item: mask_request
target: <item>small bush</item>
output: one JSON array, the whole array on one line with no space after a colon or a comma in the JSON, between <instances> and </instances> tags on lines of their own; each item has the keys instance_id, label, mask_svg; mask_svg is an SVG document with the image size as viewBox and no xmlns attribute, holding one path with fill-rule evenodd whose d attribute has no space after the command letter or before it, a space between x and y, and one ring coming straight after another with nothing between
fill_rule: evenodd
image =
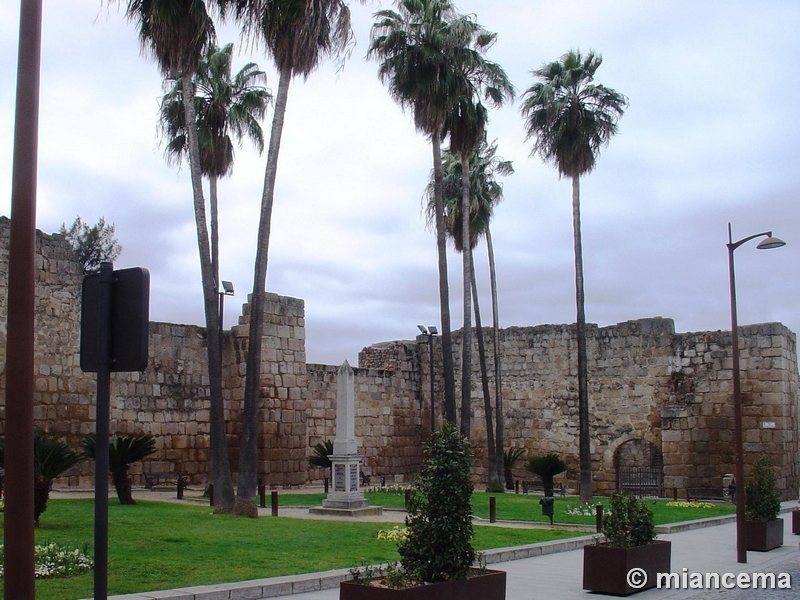
<instances>
[{"instance_id":1,"label":"small bush","mask_svg":"<svg viewBox=\"0 0 800 600\"><path fill-rule=\"evenodd\" d=\"M475 551L471 542L473 534L471 498L473 487L471 476L471 453L469 441L461 435L452 423L445 423L439 431L434 432L424 445L425 458L421 470L412 489L411 504L406 523L408 530L408 537L398 548L404 570L413 580L430 583L466 577L475 559Z\"/></svg>"},{"instance_id":2,"label":"small bush","mask_svg":"<svg viewBox=\"0 0 800 600\"><path fill-rule=\"evenodd\" d=\"M606 544L611 547L626 548L651 544L656 538L652 511L641 501L632 496L624 496L615 492L610 499L610 508L611 514L604 518L602 532Z\"/></svg>"},{"instance_id":3,"label":"small bush","mask_svg":"<svg viewBox=\"0 0 800 600\"><path fill-rule=\"evenodd\" d=\"M777 476L767 456L762 455L755 464L752 477L747 482L745 488L745 520L767 522L777 519L781 506L780 497L776 489Z\"/></svg>"}]
</instances>

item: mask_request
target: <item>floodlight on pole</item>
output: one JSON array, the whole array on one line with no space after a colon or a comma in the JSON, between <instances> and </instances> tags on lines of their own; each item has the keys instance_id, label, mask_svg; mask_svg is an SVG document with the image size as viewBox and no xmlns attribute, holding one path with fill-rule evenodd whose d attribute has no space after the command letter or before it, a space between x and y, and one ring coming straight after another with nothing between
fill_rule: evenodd
<instances>
[{"instance_id":1,"label":"floodlight on pole","mask_svg":"<svg viewBox=\"0 0 800 600\"><path fill-rule=\"evenodd\" d=\"M224 306L224 296L233 296L235 293L234 286L232 282L224 280L220 282L222 289L218 292L219 296L219 341L220 357L222 357L223 343L223 328Z\"/></svg>"},{"instance_id":2,"label":"floodlight on pole","mask_svg":"<svg viewBox=\"0 0 800 600\"><path fill-rule=\"evenodd\" d=\"M771 231L751 235L736 242L732 241L731 224L728 223L729 241L727 245L729 260L731 312L732 357L733 394L734 416L735 475L736 483L736 505L737 561L742 564L747 562L744 480L744 462L742 408L738 339L738 323L736 302L734 252L738 247L751 240L760 237L767 237L757 245L757 249L772 249L784 246L786 242L773 236Z\"/></svg>"}]
</instances>

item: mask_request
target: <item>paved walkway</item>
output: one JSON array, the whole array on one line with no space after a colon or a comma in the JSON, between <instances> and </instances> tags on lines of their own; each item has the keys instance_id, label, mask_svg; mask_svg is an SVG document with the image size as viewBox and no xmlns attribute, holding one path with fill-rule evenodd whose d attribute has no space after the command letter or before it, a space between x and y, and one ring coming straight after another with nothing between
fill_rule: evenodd
<instances>
[{"instance_id":1,"label":"paved walkway","mask_svg":"<svg viewBox=\"0 0 800 600\"><path fill-rule=\"evenodd\" d=\"M784 514L784 546L768 553L748 552L748 563L739 565L736 560L736 530L732 518L719 519L723 524L692 524L690 528L672 526L658 538L672 541L672 572L679 574L733 573L787 573L790 577L793 590L756 590L652 589L636 595L637 600L683 599L704 600L784 600L800 598L800 554L798 550L799 536L791 533L791 514ZM582 590L583 545L592 541L593 535L536 545L486 552L492 568L507 571L507 600L532 600L536 598L551 600L567 600L597 597ZM291 595L290 600L338 600L338 582L347 577L347 569L321 573L266 579L255 581L113 597L113 600L149 600L153 599L186 600L229 600ZM360 519L381 522L402 522L405 516L402 511L385 511L383 516ZM280 515L307 518L331 518L309 515L307 509L285 509L280 509ZM140 498L176 501L174 493L143 492ZM797 508L797 501L783 503L785 512ZM267 515L270 509L259 509ZM510 526L507 522L497 526ZM187 500L193 501L189 492Z\"/></svg>"}]
</instances>

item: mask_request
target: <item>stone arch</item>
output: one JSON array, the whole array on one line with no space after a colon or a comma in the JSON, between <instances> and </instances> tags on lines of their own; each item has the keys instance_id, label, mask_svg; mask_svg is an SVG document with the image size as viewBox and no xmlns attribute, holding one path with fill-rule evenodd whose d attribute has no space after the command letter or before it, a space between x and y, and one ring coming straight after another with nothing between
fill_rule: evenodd
<instances>
[{"instance_id":1,"label":"stone arch","mask_svg":"<svg viewBox=\"0 0 800 600\"><path fill-rule=\"evenodd\" d=\"M632 438L618 445L614 453L614 465L617 475L617 491L628 492L641 496L663 496L664 464L663 455L661 449L651 442L643 438Z\"/></svg>"}]
</instances>

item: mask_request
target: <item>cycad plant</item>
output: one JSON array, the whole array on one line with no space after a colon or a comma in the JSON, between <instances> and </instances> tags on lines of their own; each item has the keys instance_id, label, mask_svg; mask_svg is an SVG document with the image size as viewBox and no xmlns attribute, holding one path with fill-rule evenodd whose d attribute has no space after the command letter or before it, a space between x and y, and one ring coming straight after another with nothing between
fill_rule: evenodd
<instances>
[{"instance_id":1,"label":"cycad plant","mask_svg":"<svg viewBox=\"0 0 800 600\"><path fill-rule=\"evenodd\" d=\"M139 434L126 436L111 436L109 444L109 468L120 504L127 505L135 504L131 491L131 481L129 473L129 466L133 463L138 462L155 452L155 440L153 436L148 434ZM81 444L87 458L95 459L96 453L96 440L94 436L86 436Z\"/></svg>"},{"instance_id":2,"label":"cycad plant","mask_svg":"<svg viewBox=\"0 0 800 600\"><path fill-rule=\"evenodd\" d=\"M513 447L506 450L503 455L504 473L505 484L507 490L514 490L513 470L517 462L522 458L526 451L524 448L519 448Z\"/></svg>"},{"instance_id":3,"label":"cycad plant","mask_svg":"<svg viewBox=\"0 0 800 600\"><path fill-rule=\"evenodd\" d=\"M537 455L527 461L525 465L525 469L541 478L543 483L545 496L553 496L553 491L554 485L553 480L555 476L566 471L567 465L556 452L553 452L542 455Z\"/></svg>"},{"instance_id":4,"label":"cycad plant","mask_svg":"<svg viewBox=\"0 0 800 600\"><path fill-rule=\"evenodd\" d=\"M83 455L74 451L65 443L36 430L34 436L34 526L39 527L39 517L46 509L53 480L84 459ZM0 436L0 469L4 469L4 438Z\"/></svg>"},{"instance_id":5,"label":"cycad plant","mask_svg":"<svg viewBox=\"0 0 800 600\"><path fill-rule=\"evenodd\" d=\"M323 442L318 442L313 448L314 454L308 458L309 463L316 466L328 469L330 469L332 465L330 458L330 456L333 452L333 444L330 440L326 440Z\"/></svg>"}]
</instances>

